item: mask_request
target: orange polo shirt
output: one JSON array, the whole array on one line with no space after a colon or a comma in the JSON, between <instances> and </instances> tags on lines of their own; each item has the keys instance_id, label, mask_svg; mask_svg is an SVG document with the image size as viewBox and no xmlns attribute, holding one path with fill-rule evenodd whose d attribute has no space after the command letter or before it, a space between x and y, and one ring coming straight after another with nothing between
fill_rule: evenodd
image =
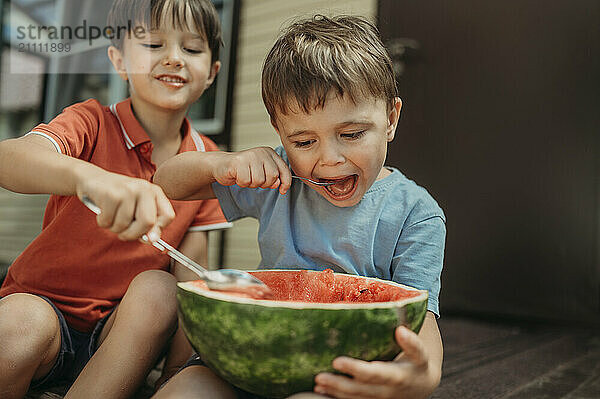
<instances>
[{"instance_id":1,"label":"orange polo shirt","mask_svg":"<svg viewBox=\"0 0 600 399\"><path fill-rule=\"evenodd\" d=\"M141 272L152 269L169 270L169 258L151 246L135 241L124 242L118 239L116 234L97 226L95 215L83 205L77 197L52 195L47 204L41 233L9 267L8 274L0 290L0 297L19 292L24 292L46 296L63 312L70 326L83 332L91 331L97 322L119 303L133 278ZM39 134L49 139L60 153L91 162L106 170L150 181L157 168L151 159L153 144L133 114L130 99L107 107L92 99L67 108L50 123L37 125L29 134ZM231 226L224 217L217 200L199 201L172 201L176 216L173 222L162 231L162 238L177 248L187 232L217 229ZM197 133L186 119L182 128L184 134L179 152L190 151L218 151L216 144L206 137Z\"/></svg>"}]
</instances>

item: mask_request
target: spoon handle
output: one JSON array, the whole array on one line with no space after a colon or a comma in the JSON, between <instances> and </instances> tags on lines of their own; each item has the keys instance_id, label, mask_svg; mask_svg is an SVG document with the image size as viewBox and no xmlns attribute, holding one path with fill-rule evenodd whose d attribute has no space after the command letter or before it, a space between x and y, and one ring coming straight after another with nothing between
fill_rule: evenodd
<instances>
[{"instance_id":1,"label":"spoon handle","mask_svg":"<svg viewBox=\"0 0 600 399\"><path fill-rule=\"evenodd\" d=\"M170 256L173 259L185 267L196 273L198 275L204 280L206 277L207 270L192 260L163 240L161 239L151 243L146 234L142 236L142 241L151 245ZM101 214L101 210L88 196L83 196L81 200L85 206L97 215Z\"/></svg>"},{"instance_id":2,"label":"spoon handle","mask_svg":"<svg viewBox=\"0 0 600 399\"><path fill-rule=\"evenodd\" d=\"M308 178L295 175L292 175L292 178L295 178L306 181L315 185L322 186L329 186L335 183L331 182L319 182Z\"/></svg>"},{"instance_id":3,"label":"spoon handle","mask_svg":"<svg viewBox=\"0 0 600 399\"><path fill-rule=\"evenodd\" d=\"M163 240L160 239L156 241L151 243L154 247L167 254L173 259L178 262L185 267L199 275L202 279L206 279L206 274L207 270L189 258L179 251ZM145 234L142 238L145 242L150 243L146 235Z\"/></svg>"}]
</instances>

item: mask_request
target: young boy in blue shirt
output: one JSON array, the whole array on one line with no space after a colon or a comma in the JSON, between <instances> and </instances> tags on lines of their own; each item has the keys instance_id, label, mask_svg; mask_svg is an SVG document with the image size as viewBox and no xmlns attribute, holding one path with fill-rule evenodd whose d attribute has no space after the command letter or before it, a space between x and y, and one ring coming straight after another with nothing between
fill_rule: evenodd
<instances>
[{"instance_id":1,"label":"young boy in blue shirt","mask_svg":"<svg viewBox=\"0 0 600 399\"><path fill-rule=\"evenodd\" d=\"M160 237L201 263L206 263L206 231L226 223L216 200L180 203L170 202L159 187L150 182L156 167L179 152L217 150L216 145L208 138L197 133L185 117L189 108L213 81L219 69L218 53L221 43L219 16L210 0L115 0L107 23L122 35L114 37L108 54L117 73L129 83L130 98L108 108L93 99L69 107L47 124L40 124L25 136L0 143L0 186L17 192L52 194L48 202L42 232L12 264L0 291L0 397L4 399L22 398L30 388L44 389L54 385L71 386L65 398L130 398L141 384L157 359L170 348L165 364L163 378L174 372L193 354L191 348L177 328L175 282L190 277L177 264L171 265L168 256L136 240L146 233L153 241ZM102 211L97 217L78 200L88 196ZM136 32L122 32L129 22Z\"/></svg>"},{"instance_id":2,"label":"young boy in blue shirt","mask_svg":"<svg viewBox=\"0 0 600 399\"><path fill-rule=\"evenodd\" d=\"M292 24L278 39L265 60L262 78L262 95L273 125L283 145L275 150L265 147L233 153L185 153L168 160L159 168L154 179L171 199L218 198L225 215L229 221L249 216L260 220L258 238L261 255L260 268L332 269L336 271L391 280L429 291L428 314L419 335L399 326L394 335L404 352L393 362L368 362L343 357L335 360L332 366L348 376L323 373L316 376L314 392L295 395L301 397L326 395L347 398L382 397L425 398L439 385L442 360L442 344L436 321L445 238L445 216L433 197L395 168L384 166L388 144L394 137L401 109L391 61L372 24L359 17L317 17ZM195 365L186 368L157 393L157 397L232 397L234 391L203 366ZM324 187L291 178L293 174L332 185Z\"/></svg>"}]
</instances>

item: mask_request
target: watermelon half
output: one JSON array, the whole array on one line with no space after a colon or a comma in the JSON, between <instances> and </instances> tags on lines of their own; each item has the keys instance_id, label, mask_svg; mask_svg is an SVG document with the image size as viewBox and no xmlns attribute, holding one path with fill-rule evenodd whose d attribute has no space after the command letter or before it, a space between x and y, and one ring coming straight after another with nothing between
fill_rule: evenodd
<instances>
[{"instance_id":1,"label":"watermelon half","mask_svg":"<svg viewBox=\"0 0 600 399\"><path fill-rule=\"evenodd\" d=\"M394 338L394 329L402 323L418 333L425 318L427 302L427 291L422 291L384 280L334 273L329 270L323 271L265 270L250 272L273 289L274 298L269 300L249 298L222 292L208 290L202 281L179 283L177 294L180 318L184 330L193 347L212 370L228 382L242 389L262 396L278 398L313 389L315 376L322 371L334 372L331 361L342 355L368 360L391 360L401 351Z\"/></svg>"}]
</instances>

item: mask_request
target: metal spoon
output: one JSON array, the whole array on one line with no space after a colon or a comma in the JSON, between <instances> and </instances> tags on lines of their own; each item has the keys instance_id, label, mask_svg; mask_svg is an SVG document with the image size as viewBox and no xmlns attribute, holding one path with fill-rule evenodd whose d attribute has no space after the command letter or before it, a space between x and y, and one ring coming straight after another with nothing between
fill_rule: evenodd
<instances>
[{"instance_id":1,"label":"metal spoon","mask_svg":"<svg viewBox=\"0 0 600 399\"><path fill-rule=\"evenodd\" d=\"M259 299L271 297L272 293L269 287L260 280L245 271L233 269L224 269L213 271L207 270L161 239L151 243L146 235L143 235L142 241L151 245L170 256L171 258L198 275L199 278L205 281L209 289L223 291L231 291L246 294ZM88 196L83 196L82 201L86 207L97 215L101 214L101 210Z\"/></svg>"},{"instance_id":2,"label":"metal spoon","mask_svg":"<svg viewBox=\"0 0 600 399\"><path fill-rule=\"evenodd\" d=\"M292 175L292 178L295 178L306 181L312 184L320 186L329 186L335 184L335 182L320 182L310 179L311 178L301 177L296 175Z\"/></svg>"}]
</instances>

